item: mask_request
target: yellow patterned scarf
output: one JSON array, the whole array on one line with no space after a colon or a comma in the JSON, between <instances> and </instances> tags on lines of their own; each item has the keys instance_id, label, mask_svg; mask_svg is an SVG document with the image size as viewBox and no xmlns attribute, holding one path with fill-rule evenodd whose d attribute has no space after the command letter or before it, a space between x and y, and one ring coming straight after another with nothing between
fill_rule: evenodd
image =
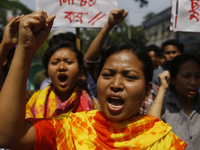
<instances>
[{"instance_id":1,"label":"yellow patterned scarf","mask_svg":"<svg viewBox=\"0 0 200 150\"><path fill-rule=\"evenodd\" d=\"M33 94L33 95L28 102L26 106L26 117L29 118L39 118L48 117L53 115L57 115L66 112L72 112L87 111L92 110L94 109L94 105L92 100L86 91L81 88L77 86L71 95L69 99L64 102L61 102L58 97L55 93L53 87L53 86L50 85L44 89L37 92Z\"/></svg>"}]
</instances>

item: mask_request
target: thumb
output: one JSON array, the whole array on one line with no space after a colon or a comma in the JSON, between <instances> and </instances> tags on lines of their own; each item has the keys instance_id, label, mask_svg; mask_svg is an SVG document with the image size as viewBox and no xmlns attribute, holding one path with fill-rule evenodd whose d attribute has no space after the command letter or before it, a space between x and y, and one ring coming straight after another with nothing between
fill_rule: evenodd
<instances>
[{"instance_id":1,"label":"thumb","mask_svg":"<svg viewBox=\"0 0 200 150\"><path fill-rule=\"evenodd\" d=\"M49 32L50 32L51 29L55 18L56 18L56 15L54 14L50 15L46 20L46 31Z\"/></svg>"},{"instance_id":2,"label":"thumb","mask_svg":"<svg viewBox=\"0 0 200 150\"><path fill-rule=\"evenodd\" d=\"M123 15L123 19L127 16L129 12L127 10Z\"/></svg>"}]
</instances>

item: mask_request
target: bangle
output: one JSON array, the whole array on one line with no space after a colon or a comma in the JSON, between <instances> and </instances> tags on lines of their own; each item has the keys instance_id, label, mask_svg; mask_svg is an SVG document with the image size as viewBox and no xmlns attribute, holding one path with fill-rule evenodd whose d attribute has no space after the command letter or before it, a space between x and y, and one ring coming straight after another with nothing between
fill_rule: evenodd
<instances>
[{"instance_id":1,"label":"bangle","mask_svg":"<svg viewBox=\"0 0 200 150\"><path fill-rule=\"evenodd\" d=\"M105 38L108 36L101 30L102 33Z\"/></svg>"}]
</instances>

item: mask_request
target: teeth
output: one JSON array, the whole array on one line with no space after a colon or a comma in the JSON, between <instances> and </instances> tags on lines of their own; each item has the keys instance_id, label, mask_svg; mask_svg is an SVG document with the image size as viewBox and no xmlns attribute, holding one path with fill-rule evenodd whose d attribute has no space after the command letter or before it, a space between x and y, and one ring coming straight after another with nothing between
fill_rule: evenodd
<instances>
[{"instance_id":1,"label":"teeth","mask_svg":"<svg viewBox=\"0 0 200 150\"><path fill-rule=\"evenodd\" d=\"M61 77L65 77L65 75L58 75Z\"/></svg>"},{"instance_id":2,"label":"teeth","mask_svg":"<svg viewBox=\"0 0 200 150\"><path fill-rule=\"evenodd\" d=\"M110 106L117 109L122 107L124 105L119 106L113 105L110 103L108 103Z\"/></svg>"},{"instance_id":3,"label":"teeth","mask_svg":"<svg viewBox=\"0 0 200 150\"><path fill-rule=\"evenodd\" d=\"M120 100L120 98L116 97L109 97L112 99Z\"/></svg>"}]
</instances>

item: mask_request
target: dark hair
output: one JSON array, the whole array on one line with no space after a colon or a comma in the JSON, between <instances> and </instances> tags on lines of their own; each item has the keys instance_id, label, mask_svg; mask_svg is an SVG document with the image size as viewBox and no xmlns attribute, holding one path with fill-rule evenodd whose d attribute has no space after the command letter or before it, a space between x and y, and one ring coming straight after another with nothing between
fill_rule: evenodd
<instances>
[{"instance_id":1,"label":"dark hair","mask_svg":"<svg viewBox=\"0 0 200 150\"><path fill-rule=\"evenodd\" d=\"M0 31L0 43L2 42L3 36L3 32L4 32L1 28Z\"/></svg>"},{"instance_id":2,"label":"dark hair","mask_svg":"<svg viewBox=\"0 0 200 150\"><path fill-rule=\"evenodd\" d=\"M65 41L69 41L70 42L76 46L76 35L74 33L70 32L65 32L67 33L60 33L56 35L54 35L50 38L48 42L50 48L51 47L52 47L60 43ZM82 50L82 40L80 40L80 44L81 44L80 46Z\"/></svg>"},{"instance_id":3,"label":"dark hair","mask_svg":"<svg viewBox=\"0 0 200 150\"><path fill-rule=\"evenodd\" d=\"M154 51L156 57L160 56L161 55L161 51L159 47L155 45L151 45L147 46L147 52Z\"/></svg>"},{"instance_id":4,"label":"dark hair","mask_svg":"<svg viewBox=\"0 0 200 150\"><path fill-rule=\"evenodd\" d=\"M56 51L61 48L68 48L74 52L75 52L77 57L79 68L79 70L81 70L83 65L83 56L82 52L78 50L74 44L68 41L63 41L65 42L62 42L58 44L51 48L47 49L43 55L42 60L42 64L43 62L44 67L46 70L45 74L46 74L48 78L48 64L51 57L54 53Z\"/></svg>"},{"instance_id":5,"label":"dark hair","mask_svg":"<svg viewBox=\"0 0 200 150\"><path fill-rule=\"evenodd\" d=\"M182 52L183 46L184 45L180 45L176 40L169 40L165 41L163 44L162 42L161 51L164 52L164 47L168 45L172 45L177 47L180 53Z\"/></svg>"},{"instance_id":6,"label":"dark hair","mask_svg":"<svg viewBox=\"0 0 200 150\"><path fill-rule=\"evenodd\" d=\"M99 75L105 63L109 56L110 56L115 53L120 52L124 50L128 50L130 51L137 56L140 61L142 62L144 67L143 70L146 82L146 84L147 84L152 81L153 70L153 66L151 60L151 59L148 54L146 50L146 48L143 43L140 42L135 40L136 39L131 39L131 40L124 42L122 42L118 44L112 46L107 50L106 51L102 57L100 62L99 69Z\"/></svg>"},{"instance_id":7,"label":"dark hair","mask_svg":"<svg viewBox=\"0 0 200 150\"><path fill-rule=\"evenodd\" d=\"M183 54L176 56L171 62L170 71L169 69L171 80L171 81L175 78L176 78L177 75L179 71L181 65L186 62L189 61L195 61L200 67L200 62L198 57L191 53L183 53ZM170 83L169 87L171 92L175 91L175 87Z\"/></svg>"}]
</instances>

